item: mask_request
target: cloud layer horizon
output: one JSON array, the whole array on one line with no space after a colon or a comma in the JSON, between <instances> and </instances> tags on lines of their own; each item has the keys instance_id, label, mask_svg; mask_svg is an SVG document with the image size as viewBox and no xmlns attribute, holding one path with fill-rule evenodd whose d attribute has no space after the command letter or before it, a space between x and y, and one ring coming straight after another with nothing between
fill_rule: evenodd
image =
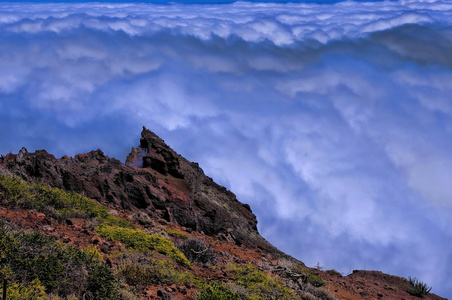
<instances>
[{"instance_id":1,"label":"cloud layer horizon","mask_svg":"<svg viewBox=\"0 0 452 300\"><path fill-rule=\"evenodd\" d=\"M277 247L311 266L319 265L345 273L355 269L374 269L405 277L416 277L432 286L434 292L444 297L452 297L449 280L452 276L452 158L452 18L452 5L444 1L405 0L396 2L345 2L327 5L286 3L282 4L240 2L224 5L182 5L84 3L72 4L0 4L0 153L17 152L23 145L30 151L45 149L57 156L72 155L100 148L108 155L123 161L132 146L136 146L142 124L155 132L175 150L190 160L198 162L208 175L234 192L240 201L249 203L257 216L261 234Z\"/></svg>"}]
</instances>

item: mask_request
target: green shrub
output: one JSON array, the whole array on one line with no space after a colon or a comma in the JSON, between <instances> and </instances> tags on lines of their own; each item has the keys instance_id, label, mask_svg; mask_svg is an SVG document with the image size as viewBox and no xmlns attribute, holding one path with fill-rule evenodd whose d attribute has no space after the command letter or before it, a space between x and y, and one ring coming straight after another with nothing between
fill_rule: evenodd
<instances>
[{"instance_id":1,"label":"green shrub","mask_svg":"<svg viewBox=\"0 0 452 300\"><path fill-rule=\"evenodd\" d=\"M156 269L155 265L151 264L135 263L131 262L127 262L121 264L117 267L116 276L121 279L126 283L131 286L142 287L149 285L154 282L158 279L160 280L165 276L161 276L160 271L164 270Z\"/></svg>"},{"instance_id":2,"label":"green shrub","mask_svg":"<svg viewBox=\"0 0 452 300\"><path fill-rule=\"evenodd\" d=\"M342 274L339 272L333 269L329 270L327 270L326 273L328 273L328 274L333 276L342 277Z\"/></svg>"},{"instance_id":3,"label":"green shrub","mask_svg":"<svg viewBox=\"0 0 452 300\"><path fill-rule=\"evenodd\" d=\"M268 275L258 269L254 265L238 266L235 265L229 268L233 273L233 277L236 284L243 286L247 290L249 294L245 296L249 299L300 299L295 295L294 291L284 286L281 280Z\"/></svg>"},{"instance_id":4,"label":"green shrub","mask_svg":"<svg viewBox=\"0 0 452 300\"><path fill-rule=\"evenodd\" d=\"M5 226L1 221L0 224L0 250L1 248L0 255L0 263L2 264L2 268L11 257L14 257L19 250L19 246L17 241L12 234L10 234Z\"/></svg>"},{"instance_id":5,"label":"green shrub","mask_svg":"<svg viewBox=\"0 0 452 300\"><path fill-rule=\"evenodd\" d=\"M101 225L96 228L96 232L101 236L109 240L122 242L128 247L133 249L142 251L147 250L154 250L171 258L178 263L188 266L190 265L190 263L181 251L174 246L173 242L157 234L148 234L144 231L130 228L122 228L117 226Z\"/></svg>"},{"instance_id":6,"label":"green shrub","mask_svg":"<svg viewBox=\"0 0 452 300\"><path fill-rule=\"evenodd\" d=\"M189 234L180 230L176 229L166 228L163 230L169 235L178 238L187 239L189 236Z\"/></svg>"},{"instance_id":7,"label":"green shrub","mask_svg":"<svg viewBox=\"0 0 452 300\"><path fill-rule=\"evenodd\" d=\"M98 263L102 262L103 258L103 256L100 252L95 246L89 245L88 246L80 250L79 254L79 258L87 263L93 263L91 262Z\"/></svg>"},{"instance_id":8,"label":"green shrub","mask_svg":"<svg viewBox=\"0 0 452 300\"><path fill-rule=\"evenodd\" d=\"M17 177L13 177L5 175L0 175L0 203L7 205L16 205L24 198L30 198L33 196L30 192L25 182Z\"/></svg>"},{"instance_id":9,"label":"green shrub","mask_svg":"<svg viewBox=\"0 0 452 300\"><path fill-rule=\"evenodd\" d=\"M21 260L20 264L20 268L27 270L35 277L39 278L42 283L46 288L47 291L51 291L57 288L59 283L59 279L64 271L64 266L61 260L59 260L57 254L51 254L47 255L40 255L32 258L26 259Z\"/></svg>"},{"instance_id":10,"label":"green shrub","mask_svg":"<svg viewBox=\"0 0 452 300\"><path fill-rule=\"evenodd\" d=\"M49 239L38 233L11 232L3 225L0 230L0 247L2 255L1 264L2 269L6 268L10 269L15 276L22 280L31 281L38 278L48 291L55 289L58 284L58 278L62 273L64 269L62 264L59 259L58 254L54 246L54 241Z\"/></svg>"},{"instance_id":11,"label":"green shrub","mask_svg":"<svg viewBox=\"0 0 452 300\"><path fill-rule=\"evenodd\" d=\"M47 299L47 295L45 292L45 288L38 279L35 279L27 285L18 284L14 282L7 284L7 299L12 300L42 300Z\"/></svg>"},{"instance_id":12,"label":"green shrub","mask_svg":"<svg viewBox=\"0 0 452 300\"><path fill-rule=\"evenodd\" d=\"M116 281L111 271L111 269L106 266L101 264L98 264L94 266L92 273L88 277L88 286L87 290L91 293L94 299L115 299L117 289L115 285Z\"/></svg>"},{"instance_id":13,"label":"green shrub","mask_svg":"<svg viewBox=\"0 0 452 300\"><path fill-rule=\"evenodd\" d=\"M118 278L129 285L140 288L152 284L166 284L170 285L173 284L184 285L195 282L196 280L192 274L187 272L176 270L172 263L170 261L155 259L138 252L127 252L118 257L118 266L115 273Z\"/></svg>"},{"instance_id":14,"label":"green shrub","mask_svg":"<svg viewBox=\"0 0 452 300\"><path fill-rule=\"evenodd\" d=\"M418 279L409 277L410 288L408 291L408 293L412 295L420 298L424 298L427 294L428 295L431 290L431 287L427 287L429 286L425 283L418 281Z\"/></svg>"},{"instance_id":15,"label":"green shrub","mask_svg":"<svg viewBox=\"0 0 452 300\"><path fill-rule=\"evenodd\" d=\"M0 223L0 268L2 275L7 275L18 293L26 294L30 287L39 286L36 284L29 287L23 283L39 283L44 289L46 293L60 296L66 298L72 295L83 296L83 294L92 295L100 299L107 298L114 298L112 287L116 285L116 281L113 277L109 268L103 265L98 252L92 247L82 250L57 242L38 233L31 233L15 231ZM104 289L98 289L99 285L103 285ZM32 288L33 292L38 289Z\"/></svg>"},{"instance_id":16,"label":"green shrub","mask_svg":"<svg viewBox=\"0 0 452 300\"><path fill-rule=\"evenodd\" d=\"M313 271L303 265L299 264L297 264L290 270L293 272L298 274L303 275L303 281L305 284L308 283L315 287L320 287L325 285L324 281L319 275L312 273ZM342 276L340 273L335 270L329 270L325 272L327 273L336 276Z\"/></svg>"},{"instance_id":17,"label":"green shrub","mask_svg":"<svg viewBox=\"0 0 452 300\"><path fill-rule=\"evenodd\" d=\"M215 282L211 282L208 284L204 284L201 291L197 296L197 300L240 300L241 298L239 295L228 288L224 285L220 283L213 281Z\"/></svg>"},{"instance_id":18,"label":"green shrub","mask_svg":"<svg viewBox=\"0 0 452 300\"><path fill-rule=\"evenodd\" d=\"M325 283L323 279L318 275L310 273L308 276L308 282L312 284L315 287L320 287L325 285Z\"/></svg>"}]
</instances>

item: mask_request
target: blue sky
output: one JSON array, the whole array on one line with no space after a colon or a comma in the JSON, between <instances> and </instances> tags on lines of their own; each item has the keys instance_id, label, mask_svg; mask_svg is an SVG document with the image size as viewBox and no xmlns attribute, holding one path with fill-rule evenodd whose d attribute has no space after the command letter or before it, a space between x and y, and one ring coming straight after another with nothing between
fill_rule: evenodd
<instances>
[{"instance_id":1,"label":"blue sky","mask_svg":"<svg viewBox=\"0 0 452 300\"><path fill-rule=\"evenodd\" d=\"M234 192L242 202L249 203L258 218L260 232L273 244L311 266L318 264L346 273L354 269L373 269L405 277L416 277L430 285L441 296L452 297L449 280L452 276L452 172L452 57L451 4L447 1L404 0L380 2L345 2L323 5L312 3L261 3L241 2L221 5L125 3L0 3L0 153L17 152L23 145L30 151L45 149L57 156L72 155L100 148L108 155L123 161L132 147L137 145L142 125L156 132L179 153L200 164L207 174Z\"/></svg>"}]
</instances>

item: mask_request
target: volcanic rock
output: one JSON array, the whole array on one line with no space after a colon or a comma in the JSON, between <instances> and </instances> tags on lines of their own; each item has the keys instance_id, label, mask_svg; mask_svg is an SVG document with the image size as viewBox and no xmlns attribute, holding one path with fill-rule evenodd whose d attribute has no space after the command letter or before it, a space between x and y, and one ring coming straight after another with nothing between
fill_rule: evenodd
<instances>
[{"instance_id":1,"label":"volcanic rock","mask_svg":"<svg viewBox=\"0 0 452 300\"><path fill-rule=\"evenodd\" d=\"M162 219L194 231L227 240L233 240L236 244L265 249L281 253L260 236L257 229L257 221L249 206L238 201L233 193L215 183L210 177L206 176L197 163L190 162L175 152L160 138L143 126L139 146L132 149L124 164L113 158L109 158L100 150L77 155L73 158L65 156L59 160L42 149L31 154L23 147L17 155L10 154L0 157L0 166L25 179L42 181L51 186L84 194L88 197L117 208L130 210L143 218L143 214L157 220Z\"/></svg>"}]
</instances>

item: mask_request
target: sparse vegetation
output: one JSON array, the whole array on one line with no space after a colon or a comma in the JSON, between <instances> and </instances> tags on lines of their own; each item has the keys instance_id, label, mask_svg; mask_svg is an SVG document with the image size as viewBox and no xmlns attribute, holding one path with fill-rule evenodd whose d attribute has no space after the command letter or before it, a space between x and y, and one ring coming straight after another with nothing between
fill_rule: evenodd
<instances>
[{"instance_id":1,"label":"sparse vegetation","mask_svg":"<svg viewBox=\"0 0 452 300\"><path fill-rule=\"evenodd\" d=\"M99 299L114 299L116 283L110 269L104 265L93 249L80 250L57 242L38 233L30 233L18 231L1 224L0 229L0 247L1 251L0 262L1 275L9 278L11 282L8 289L11 296L17 295L18 299L39 299L40 296L45 297L44 293L51 293L65 297L74 294L81 296L83 294L90 295ZM36 295L30 298L26 295Z\"/></svg>"},{"instance_id":2,"label":"sparse vegetation","mask_svg":"<svg viewBox=\"0 0 452 300\"><path fill-rule=\"evenodd\" d=\"M428 295L431 290L431 288L430 286L429 288L427 284L420 281L416 278L413 278L409 277L410 288L408 291L408 293L412 295L420 298L424 298L427 294Z\"/></svg>"},{"instance_id":3,"label":"sparse vegetation","mask_svg":"<svg viewBox=\"0 0 452 300\"><path fill-rule=\"evenodd\" d=\"M323 270L323 266L320 265L320 262L317 262L316 269L319 270Z\"/></svg>"},{"instance_id":4,"label":"sparse vegetation","mask_svg":"<svg viewBox=\"0 0 452 300\"><path fill-rule=\"evenodd\" d=\"M311 270L305 267L304 265L298 264L293 267L291 271L298 274L303 274L304 280L303 278L304 283L308 283L314 287L321 287L325 285L325 284L324 280L319 276L321 275L316 274ZM338 271L334 271L329 273L331 274L329 275L337 275L336 272ZM318 270L316 267L317 271L313 271L318 273Z\"/></svg>"},{"instance_id":5,"label":"sparse vegetation","mask_svg":"<svg viewBox=\"0 0 452 300\"><path fill-rule=\"evenodd\" d=\"M271 274L266 274L252 265L248 265L242 266L234 265L229 268L232 271L235 284L239 285L245 288L245 292L244 296L248 299L298 299L300 298L295 295L294 291L284 286L281 280Z\"/></svg>"},{"instance_id":6,"label":"sparse vegetation","mask_svg":"<svg viewBox=\"0 0 452 300\"><path fill-rule=\"evenodd\" d=\"M196 239L189 239L184 241L177 245L177 246L188 259L191 263L206 264L212 264L215 262L216 256L215 250L206 242L202 240Z\"/></svg>"},{"instance_id":7,"label":"sparse vegetation","mask_svg":"<svg viewBox=\"0 0 452 300\"><path fill-rule=\"evenodd\" d=\"M315 287L320 287L325 285L325 283L323 279L318 275L317 274L309 273L308 275L308 279L307 279L309 283L313 285Z\"/></svg>"},{"instance_id":8,"label":"sparse vegetation","mask_svg":"<svg viewBox=\"0 0 452 300\"><path fill-rule=\"evenodd\" d=\"M101 264L97 264L93 266L92 274L89 274L87 279L88 283L88 288L92 293L94 299L107 299L116 298L113 291L115 291L117 286L115 281L116 280L112 273L110 268L105 265Z\"/></svg>"},{"instance_id":9,"label":"sparse vegetation","mask_svg":"<svg viewBox=\"0 0 452 300\"><path fill-rule=\"evenodd\" d=\"M145 225L149 225L153 224L153 222L151 218L145 212L139 211L137 213L133 214L133 218L138 224Z\"/></svg>"},{"instance_id":10,"label":"sparse vegetation","mask_svg":"<svg viewBox=\"0 0 452 300\"><path fill-rule=\"evenodd\" d=\"M169 235L178 238L185 239L189 238L189 234L180 230L171 228L164 228L164 231Z\"/></svg>"},{"instance_id":11,"label":"sparse vegetation","mask_svg":"<svg viewBox=\"0 0 452 300\"><path fill-rule=\"evenodd\" d=\"M304 300L312 300L316 299L327 300L335 300L336 298L330 294L326 288L324 287L325 283L323 279L318 275L314 274L313 271L301 263L290 265L288 267L292 274L298 274L297 278L297 282L301 289L299 296ZM328 274L335 276L342 276L340 273L334 270L327 271Z\"/></svg>"},{"instance_id":12,"label":"sparse vegetation","mask_svg":"<svg viewBox=\"0 0 452 300\"><path fill-rule=\"evenodd\" d=\"M178 263L188 266L191 264L179 249L174 246L173 242L157 234L148 234L144 231L136 229L118 227L118 226L101 225L96 228L96 232L102 237L112 241L118 241L125 244L128 247L133 249L142 251L149 250L154 250L171 258Z\"/></svg>"},{"instance_id":13,"label":"sparse vegetation","mask_svg":"<svg viewBox=\"0 0 452 300\"><path fill-rule=\"evenodd\" d=\"M8 285L8 299L13 300L42 300L47 299L47 295L45 292L45 288L37 278L26 285L24 285L14 282Z\"/></svg>"},{"instance_id":14,"label":"sparse vegetation","mask_svg":"<svg viewBox=\"0 0 452 300\"><path fill-rule=\"evenodd\" d=\"M167 220L163 219L159 219L158 222L162 225L168 225L169 223Z\"/></svg>"},{"instance_id":15,"label":"sparse vegetation","mask_svg":"<svg viewBox=\"0 0 452 300\"><path fill-rule=\"evenodd\" d=\"M141 252L135 251L126 251L125 253L121 254L117 257L118 263L115 273L120 280L129 285L140 288L152 284L175 284L184 285L189 283L193 283L197 281L194 276L190 273L176 269L173 264L169 261L154 258Z\"/></svg>"},{"instance_id":16,"label":"sparse vegetation","mask_svg":"<svg viewBox=\"0 0 452 300\"><path fill-rule=\"evenodd\" d=\"M328 274L333 276L342 277L342 274L339 272L333 269L329 270L327 270L326 273L328 273Z\"/></svg>"},{"instance_id":17,"label":"sparse vegetation","mask_svg":"<svg viewBox=\"0 0 452 300\"><path fill-rule=\"evenodd\" d=\"M300 296L301 296L303 300L337 300L337 298L331 295L325 287L315 287L308 283L306 283L303 287Z\"/></svg>"},{"instance_id":18,"label":"sparse vegetation","mask_svg":"<svg viewBox=\"0 0 452 300\"><path fill-rule=\"evenodd\" d=\"M14 176L0 175L0 203L4 205L29 209L35 209L41 212L50 213L55 219L68 218L72 217L88 219L96 219L101 223L123 227L134 227L125 219L113 216L109 213L107 208L92 200L80 194L64 191L60 189L54 188L40 182L34 182L30 183Z\"/></svg>"},{"instance_id":19,"label":"sparse vegetation","mask_svg":"<svg viewBox=\"0 0 452 300\"><path fill-rule=\"evenodd\" d=\"M235 292L226 286L224 284L213 281L208 284L204 284L201 291L197 296L197 300L241 300L242 298Z\"/></svg>"}]
</instances>

